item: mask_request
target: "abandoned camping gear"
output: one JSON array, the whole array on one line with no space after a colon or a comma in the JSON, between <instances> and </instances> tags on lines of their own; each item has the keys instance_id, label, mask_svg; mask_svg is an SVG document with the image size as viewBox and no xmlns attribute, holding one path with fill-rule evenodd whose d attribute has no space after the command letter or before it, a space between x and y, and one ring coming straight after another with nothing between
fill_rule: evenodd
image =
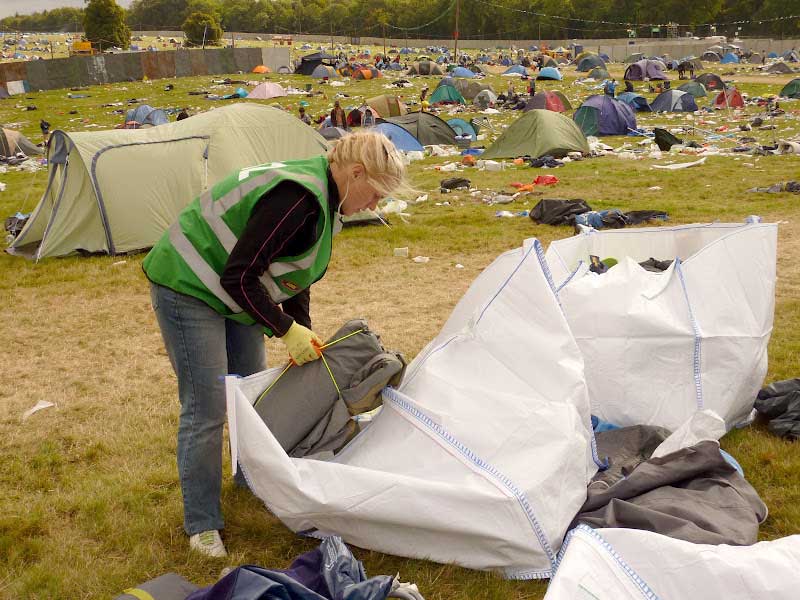
<instances>
[{"instance_id":1,"label":"abandoned camping gear","mask_svg":"<svg viewBox=\"0 0 800 600\"><path fill-rule=\"evenodd\" d=\"M288 368L260 394L255 404L256 410L287 454L295 458L326 452L337 452L360 430L353 416L371 411L381 405L381 390L388 385L397 386L402 379L406 364L402 354L385 350L378 337L363 320L350 320L324 344L321 359L296 368Z\"/></svg>"}]
</instances>

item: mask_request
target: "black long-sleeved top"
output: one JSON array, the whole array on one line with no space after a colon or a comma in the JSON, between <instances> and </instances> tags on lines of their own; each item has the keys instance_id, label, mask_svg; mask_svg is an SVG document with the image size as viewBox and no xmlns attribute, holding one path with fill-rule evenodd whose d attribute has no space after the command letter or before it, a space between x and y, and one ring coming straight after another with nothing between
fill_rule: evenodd
<instances>
[{"instance_id":1,"label":"black long-sleeved top","mask_svg":"<svg viewBox=\"0 0 800 600\"><path fill-rule=\"evenodd\" d=\"M299 184L291 181L284 181L267 193L255 206L244 231L230 254L221 278L221 285L243 310L249 314L259 323L271 329L277 337L282 337L294 321L306 327L311 327L309 289L304 290L278 306L271 298L259 280L275 257L298 255L308 250L316 240L316 228L321 208L313 194ZM338 191L329 170L328 175L329 201L331 218L335 218L335 212L339 203Z\"/></svg>"}]
</instances>

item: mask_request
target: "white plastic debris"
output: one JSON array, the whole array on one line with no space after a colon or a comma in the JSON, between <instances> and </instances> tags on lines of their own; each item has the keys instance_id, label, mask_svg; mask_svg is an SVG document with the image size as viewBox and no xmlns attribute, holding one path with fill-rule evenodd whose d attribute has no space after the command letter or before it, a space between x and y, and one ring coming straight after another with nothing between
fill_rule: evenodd
<instances>
[{"instance_id":1,"label":"white plastic debris","mask_svg":"<svg viewBox=\"0 0 800 600\"><path fill-rule=\"evenodd\" d=\"M31 416L37 412L55 406L55 404L49 401L39 400L34 406L23 413L22 418L23 421L27 420Z\"/></svg>"},{"instance_id":2,"label":"white plastic debris","mask_svg":"<svg viewBox=\"0 0 800 600\"><path fill-rule=\"evenodd\" d=\"M384 205L380 208L380 212L385 215L388 214L399 214L404 213L408 206L408 204L406 201L397 199L388 199Z\"/></svg>"},{"instance_id":3,"label":"white plastic debris","mask_svg":"<svg viewBox=\"0 0 800 600\"><path fill-rule=\"evenodd\" d=\"M464 265L457 263L456 265L455 263L455 268L458 269L464 269Z\"/></svg>"},{"instance_id":4,"label":"white plastic debris","mask_svg":"<svg viewBox=\"0 0 800 600\"><path fill-rule=\"evenodd\" d=\"M0 192L5 191L7 186L7 184L2 182L0 182Z\"/></svg>"},{"instance_id":5,"label":"white plastic debris","mask_svg":"<svg viewBox=\"0 0 800 600\"><path fill-rule=\"evenodd\" d=\"M428 200L428 194L423 194L419 196L415 199L416 204L417 203L424 202Z\"/></svg>"},{"instance_id":6,"label":"white plastic debris","mask_svg":"<svg viewBox=\"0 0 800 600\"><path fill-rule=\"evenodd\" d=\"M430 257L424 256L417 256L412 259L415 263L427 263L430 261Z\"/></svg>"},{"instance_id":7,"label":"white plastic debris","mask_svg":"<svg viewBox=\"0 0 800 600\"><path fill-rule=\"evenodd\" d=\"M647 189L650 191L659 191L663 189L661 186L652 186Z\"/></svg>"},{"instance_id":8,"label":"white plastic debris","mask_svg":"<svg viewBox=\"0 0 800 600\"><path fill-rule=\"evenodd\" d=\"M685 163L678 163L666 165L653 165L653 168L668 170L676 170L688 168L701 165L706 162L706 156L696 161Z\"/></svg>"},{"instance_id":9,"label":"white plastic debris","mask_svg":"<svg viewBox=\"0 0 800 600\"><path fill-rule=\"evenodd\" d=\"M401 247L399 248L394 248L393 252L393 256L398 257L407 258L409 255L409 248L407 247Z\"/></svg>"}]
</instances>

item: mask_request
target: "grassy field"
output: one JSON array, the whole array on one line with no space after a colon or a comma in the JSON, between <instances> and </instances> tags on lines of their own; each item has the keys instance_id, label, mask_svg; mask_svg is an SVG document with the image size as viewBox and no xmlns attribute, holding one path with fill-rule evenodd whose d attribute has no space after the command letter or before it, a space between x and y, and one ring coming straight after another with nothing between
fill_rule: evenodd
<instances>
[{"instance_id":1,"label":"grassy field","mask_svg":"<svg viewBox=\"0 0 800 600\"><path fill-rule=\"evenodd\" d=\"M201 585L214 581L223 566L250 563L280 568L317 543L296 537L265 510L260 501L225 478L222 501L227 521L224 537L231 556L227 561L204 560L187 552L174 452L178 415L177 388L149 302L148 286L140 267L143 256L48 259L38 264L1 254L0 315L7 331L1 353L0 397L0 599L108 598L132 585L172 570ZM651 165L690 157L630 160L607 156L572 163L552 172L561 182L504 206L489 206L466 193L438 194L438 181L445 175L433 168L453 158L428 158L409 167L414 185L430 195L428 202L410 205L408 223L393 219L394 226L346 230L337 240L328 276L313 288L313 327L325 338L347 318L364 316L389 346L411 358L435 335L470 282L498 254L533 236L546 243L572 234L568 228L535 225L527 218L496 219L495 211L530 209L542 197L584 198L595 208L664 209L674 223L740 221L752 213L780 223L777 301L767 381L796 376L800 343L800 245L791 230L800 217L797 195L745 193L747 188L800 178L798 156L711 156L703 166L675 172L653 170ZM231 93L237 86L217 86L210 77L130 83L89 88L82 99L69 99L65 89L0 100L0 119L39 142L39 119L69 131L111 127L123 119L114 110L127 110L131 98L156 106L205 110L222 104L186 94L191 90ZM760 536L769 539L795 533L800 527L800 459L795 446L771 436L761 424L726 435L721 445L737 459L771 511ZM545 583L503 581L496 575L354 549L369 574L400 573L402 579L416 581L428 600L542 598ZM0 178L8 186L0 195L0 216L32 211L43 190L47 172L28 173L9 168ZM390 78L347 83L345 87L313 86L325 93L309 99L312 115L329 109L337 92L348 94L342 105L358 105L362 98L390 92ZM704 119L662 116L641 117L640 124L713 128L747 122L758 111L749 108L745 114L718 112ZM510 191L510 181L530 181L542 171L512 166L501 172L463 171L480 190ZM761 77L742 70L731 76L750 95L776 94L791 77ZM798 137L797 103L786 103L787 115L775 120L777 138ZM574 84L575 72L567 69L565 82L539 84L539 88L562 89L572 101L588 95L588 89ZM432 257L426 265L391 256L393 247L408 246L411 254ZM22 422L21 414L41 399L57 404ZM435 85L435 78L414 78L414 87L398 91L412 102L424 82ZM285 355L278 343L268 342L270 365L282 364ZM303 88L310 78L272 75L270 80ZM498 133L519 115L515 113L489 117ZM641 138L607 138L610 146L636 145ZM299 96L273 101L296 113ZM498 91L506 89L507 79L493 75L490 80ZM774 131L756 131L758 140L770 142ZM705 141L697 132L684 137ZM611 72L621 79L621 66ZM718 142L730 148L735 140Z\"/></svg>"}]
</instances>

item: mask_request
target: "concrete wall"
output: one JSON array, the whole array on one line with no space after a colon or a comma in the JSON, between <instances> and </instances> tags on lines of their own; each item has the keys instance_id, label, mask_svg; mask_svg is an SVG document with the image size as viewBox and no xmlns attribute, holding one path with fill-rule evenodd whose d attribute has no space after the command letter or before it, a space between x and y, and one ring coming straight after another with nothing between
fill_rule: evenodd
<instances>
[{"instance_id":1,"label":"concrete wall","mask_svg":"<svg viewBox=\"0 0 800 600\"><path fill-rule=\"evenodd\" d=\"M45 90L139 80L144 78L158 79L196 75L212 75L250 72L256 65L265 64L275 72L281 67L290 65L290 47L277 48L227 48L108 54L92 56L74 56L69 58L0 64L0 85L13 81L26 81L31 90Z\"/></svg>"}]
</instances>

